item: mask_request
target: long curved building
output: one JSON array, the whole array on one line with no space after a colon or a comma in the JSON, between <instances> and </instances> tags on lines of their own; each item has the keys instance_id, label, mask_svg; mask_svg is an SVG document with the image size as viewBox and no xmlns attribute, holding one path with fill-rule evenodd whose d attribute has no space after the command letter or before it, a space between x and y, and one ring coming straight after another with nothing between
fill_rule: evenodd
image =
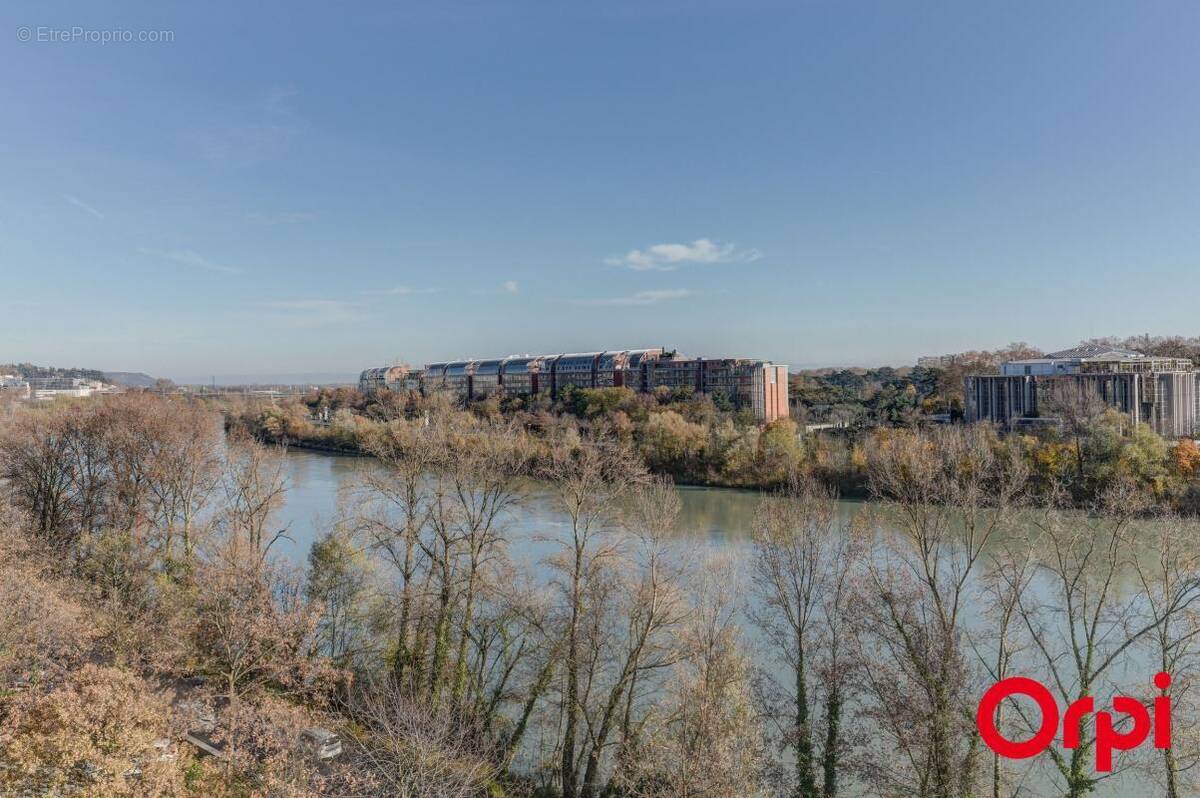
<instances>
[{"instance_id":1,"label":"long curved building","mask_svg":"<svg viewBox=\"0 0 1200 798\"><path fill-rule=\"evenodd\" d=\"M429 363L422 371L401 367L365 369L360 378L360 388L365 394L381 390L447 391L463 402L499 394L506 397L544 395L556 400L567 387L602 388L624 387L643 394L660 388L706 394L733 408L752 411L757 418L767 422L788 416L787 367L756 359L732 358L714 359L690 358L658 348L544 355L511 356L500 358Z\"/></svg>"}]
</instances>

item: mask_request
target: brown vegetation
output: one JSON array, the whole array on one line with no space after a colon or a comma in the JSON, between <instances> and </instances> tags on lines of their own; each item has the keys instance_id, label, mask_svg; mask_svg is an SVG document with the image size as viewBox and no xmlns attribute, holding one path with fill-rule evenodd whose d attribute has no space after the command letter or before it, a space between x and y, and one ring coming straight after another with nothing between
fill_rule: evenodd
<instances>
[{"instance_id":1,"label":"brown vegetation","mask_svg":"<svg viewBox=\"0 0 1200 798\"><path fill-rule=\"evenodd\" d=\"M1173 673L1180 746L1169 753L1121 760L1146 772L1171 797L1193 792L1196 643L1200 638L1200 560L1191 554L1195 523L1176 516L1146 521L1162 487L1123 465L1104 475L1085 457L1084 475L1102 480L1104 503L1085 515L1072 509L1080 462L1039 469L1019 440L1002 440L986 429L889 430L847 455L876 500L849 516L813 469L797 468L787 452L795 436L759 431L752 462L781 486L761 499L746 567L680 544L675 528L681 502L669 480L649 474L636 437L599 421L582 427L547 416L535 430L510 418L430 404L361 426L360 446L373 454L301 574L272 548L287 531L277 518L287 487L283 451L222 431L218 416L198 404L136 395L13 410L0 426L0 793L99 796L564 796L594 798L877 795L892 798L1009 798L1030 793L1022 770L990 756L973 730L974 705L987 682L1018 672L1041 676L1066 701L1132 689L1150 701L1148 682L1130 687L1117 677L1134 652ZM555 508L557 521L538 533L540 559L527 563L510 556L511 522L533 491ZM1084 727L1080 749L1052 748L1047 758L1065 796L1084 796L1097 782L1088 765L1095 731ZM1006 703L996 721L1018 737L1037 719ZM742 618L762 631L763 657L753 658ZM342 750L322 751L315 728L336 734Z\"/></svg>"}]
</instances>

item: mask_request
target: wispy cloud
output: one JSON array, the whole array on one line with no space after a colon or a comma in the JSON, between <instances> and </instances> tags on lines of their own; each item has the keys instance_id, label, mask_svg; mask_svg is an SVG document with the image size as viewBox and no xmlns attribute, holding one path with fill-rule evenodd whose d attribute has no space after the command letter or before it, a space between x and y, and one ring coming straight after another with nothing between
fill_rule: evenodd
<instances>
[{"instance_id":1,"label":"wispy cloud","mask_svg":"<svg viewBox=\"0 0 1200 798\"><path fill-rule=\"evenodd\" d=\"M519 292L519 284L514 280L507 280L501 286L506 293L515 294Z\"/></svg>"},{"instance_id":2,"label":"wispy cloud","mask_svg":"<svg viewBox=\"0 0 1200 798\"><path fill-rule=\"evenodd\" d=\"M295 89L281 88L270 92L253 107L246 110L239 117L196 126L186 135L206 158L217 165L238 168L252 165L284 154L299 134L307 128L307 122L292 109L290 100L299 94Z\"/></svg>"},{"instance_id":3,"label":"wispy cloud","mask_svg":"<svg viewBox=\"0 0 1200 798\"><path fill-rule=\"evenodd\" d=\"M325 299L290 299L288 300L269 300L256 303L258 307L268 311L276 320L295 327L311 327L358 322L367 318L360 304L343 300Z\"/></svg>"},{"instance_id":4,"label":"wispy cloud","mask_svg":"<svg viewBox=\"0 0 1200 798\"><path fill-rule=\"evenodd\" d=\"M167 260L176 264L218 273L231 274L237 274L242 273L240 269L216 263L191 250L180 250L164 251L145 248L140 248L138 252L151 257Z\"/></svg>"},{"instance_id":5,"label":"wispy cloud","mask_svg":"<svg viewBox=\"0 0 1200 798\"><path fill-rule=\"evenodd\" d=\"M434 288L417 288L402 285L384 289L370 289L360 292L364 295L373 296L404 296L435 293L438 290Z\"/></svg>"},{"instance_id":6,"label":"wispy cloud","mask_svg":"<svg viewBox=\"0 0 1200 798\"><path fill-rule=\"evenodd\" d=\"M245 213L245 221L253 224L267 226L299 224L315 220L318 215L313 212L283 212L279 213Z\"/></svg>"},{"instance_id":7,"label":"wispy cloud","mask_svg":"<svg viewBox=\"0 0 1200 798\"><path fill-rule=\"evenodd\" d=\"M65 201L98 219L104 219L104 214L100 211L92 206L73 195L68 194L64 194L63 197Z\"/></svg>"},{"instance_id":8,"label":"wispy cloud","mask_svg":"<svg viewBox=\"0 0 1200 798\"><path fill-rule=\"evenodd\" d=\"M667 301L682 299L689 296L691 292L687 289L662 289L641 291L629 296L622 297L581 299L573 300L573 304L595 306L635 306L652 305Z\"/></svg>"},{"instance_id":9,"label":"wispy cloud","mask_svg":"<svg viewBox=\"0 0 1200 798\"><path fill-rule=\"evenodd\" d=\"M704 237L688 243L672 243L658 244L642 249L634 249L624 255L607 258L605 262L610 265L624 267L639 271L672 271L689 264L749 263L763 257L758 249L741 249L731 243L723 244Z\"/></svg>"}]
</instances>

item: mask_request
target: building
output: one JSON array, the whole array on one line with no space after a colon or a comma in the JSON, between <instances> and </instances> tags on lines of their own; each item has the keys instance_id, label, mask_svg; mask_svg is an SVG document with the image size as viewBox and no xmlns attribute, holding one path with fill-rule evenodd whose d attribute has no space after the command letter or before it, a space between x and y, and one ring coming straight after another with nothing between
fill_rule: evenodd
<instances>
[{"instance_id":1,"label":"building","mask_svg":"<svg viewBox=\"0 0 1200 798\"><path fill-rule=\"evenodd\" d=\"M115 386L96 380L73 377L31 377L26 379L27 387L27 397L41 401L49 401L61 397L73 397L78 398L89 397L95 394L116 393L119 389Z\"/></svg>"},{"instance_id":2,"label":"building","mask_svg":"<svg viewBox=\"0 0 1200 798\"><path fill-rule=\"evenodd\" d=\"M718 359L689 358L660 348L546 355L526 355L495 359L429 363L423 371L407 369L401 377L388 377L383 369L366 369L360 378L360 389L369 394L382 387L394 390L448 391L461 400L478 399L497 394L510 397L542 395L556 400L567 388L601 388L624 387L639 393L679 389L712 396L714 401L734 409L751 411L756 417L767 422L788 416L787 367L759 360L734 358Z\"/></svg>"},{"instance_id":3,"label":"building","mask_svg":"<svg viewBox=\"0 0 1200 798\"><path fill-rule=\"evenodd\" d=\"M363 393L370 394L382 389L395 390L402 390L410 370L408 365L399 365L365 369L359 376L359 388Z\"/></svg>"},{"instance_id":4,"label":"building","mask_svg":"<svg viewBox=\"0 0 1200 798\"><path fill-rule=\"evenodd\" d=\"M472 396L485 397L500 391L501 370L505 359L492 359L476 362L470 390Z\"/></svg>"},{"instance_id":5,"label":"building","mask_svg":"<svg viewBox=\"0 0 1200 798\"><path fill-rule=\"evenodd\" d=\"M956 365L960 355L950 354L945 355L927 356L919 356L916 363L917 367L944 369Z\"/></svg>"},{"instance_id":6,"label":"building","mask_svg":"<svg viewBox=\"0 0 1200 798\"><path fill-rule=\"evenodd\" d=\"M751 409L757 417L774 419L788 416L787 367L753 360L735 359L702 360L701 390L720 404L723 398L734 407Z\"/></svg>"},{"instance_id":7,"label":"building","mask_svg":"<svg viewBox=\"0 0 1200 798\"><path fill-rule=\"evenodd\" d=\"M25 379L17 375L2 374L0 377L0 397L11 397L19 399L27 399L31 398L31 387Z\"/></svg>"},{"instance_id":8,"label":"building","mask_svg":"<svg viewBox=\"0 0 1200 798\"><path fill-rule=\"evenodd\" d=\"M1005 427L1057 422L1064 406L1103 403L1126 416L1133 425L1148 424L1157 433L1166 437L1189 437L1196 433L1198 416L1197 374L1191 360L1156 357L1133 351L1089 344L1037 358L1004 362L999 375L970 375L965 378L965 413L967 422L986 421Z\"/></svg>"},{"instance_id":9,"label":"building","mask_svg":"<svg viewBox=\"0 0 1200 798\"><path fill-rule=\"evenodd\" d=\"M502 372L502 388L506 395L523 396L536 395L543 388L541 379L547 359L539 356L511 357L503 361ZM548 381L550 373L548 369L545 372Z\"/></svg>"}]
</instances>

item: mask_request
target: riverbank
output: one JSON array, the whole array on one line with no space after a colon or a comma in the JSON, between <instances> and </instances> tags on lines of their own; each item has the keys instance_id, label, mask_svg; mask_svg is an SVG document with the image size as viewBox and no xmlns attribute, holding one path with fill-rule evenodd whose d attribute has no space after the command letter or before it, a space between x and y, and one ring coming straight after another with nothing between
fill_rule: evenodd
<instances>
[{"instance_id":1,"label":"riverbank","mask_svg":"<svg viewBox=\"0 0 1200 798\"><path fill-rule=\"evenodd\" d=\"M869 498L868 452L883 447L923 447L947 430L889 427L803 434L790 419L761 425L743 414L719 410L707 396L639 396L623 389L578 390L566 401L529 403L490 399L459 408L445 397L383 395L370 398L347 388L276 402L223 403L227 427L264 441L347 455L360 455L370 448L370 440L397 424L428 423L429 417L460 425L503 424L544 450L558 439L599 434L619 439L633 450L651 473L668 476L677 484L770 491L799 478L812 478L849 498ZM1200 513L1200 451L1190 439L1170 444L1144 425L1132 428L1114 413L1102 413L1073 429L1046 429L1034 434L1003 434L986 427L976 428L986 439L991 455L1022 469L1028 475L1023 492L1028 502L1041 503L1050 497L1083 508L1093 506L1112 484L1130 480L1150 496L1152 506L1192 515Z\"/></svg>"}]
</instances>

